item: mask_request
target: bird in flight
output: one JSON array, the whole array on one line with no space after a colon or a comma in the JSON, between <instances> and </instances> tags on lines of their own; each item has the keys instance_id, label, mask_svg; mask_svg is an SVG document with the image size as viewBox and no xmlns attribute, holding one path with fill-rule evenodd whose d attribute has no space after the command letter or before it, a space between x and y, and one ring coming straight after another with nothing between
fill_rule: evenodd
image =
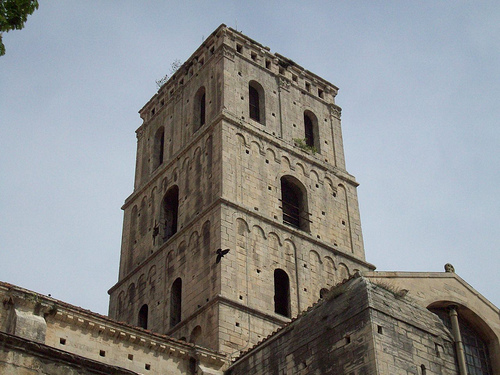
<instances>
[{"instance_id":1,"label":"bird in flight","mask_svg":"<svg viewBox=\"0 0 500 375\"><path fill-rule=\"evenodd\" d=\"M225 256L230 250L229 248L224 250L223 250L219 248L216 252L217 253L216 264L218 264L221 260L221 258Z\"/></svg>"}]
</instances>

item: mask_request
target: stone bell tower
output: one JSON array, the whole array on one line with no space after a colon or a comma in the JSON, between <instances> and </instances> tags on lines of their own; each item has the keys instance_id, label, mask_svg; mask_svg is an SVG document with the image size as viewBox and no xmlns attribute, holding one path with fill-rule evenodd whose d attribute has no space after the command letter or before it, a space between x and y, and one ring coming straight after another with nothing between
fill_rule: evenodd
<instances>
[{"instance_id":1,"label":"stone bell tower","mask_svg":"<svg viewBox=\"0 0 500 375\"><path fill-rule=\"evenodd\" d=\"M337 87L231 28L220 25L139 112L143 122L137 131L137 155L134 190L124 203L124 220L119 279L110 290L110 316L115 319L231 354L248 348L315 302L325 290L360 270L375 269L365 259L356 190L358 184L345 168L340 121L341 109L335 105Z\"/></svg>"}]
</instances>

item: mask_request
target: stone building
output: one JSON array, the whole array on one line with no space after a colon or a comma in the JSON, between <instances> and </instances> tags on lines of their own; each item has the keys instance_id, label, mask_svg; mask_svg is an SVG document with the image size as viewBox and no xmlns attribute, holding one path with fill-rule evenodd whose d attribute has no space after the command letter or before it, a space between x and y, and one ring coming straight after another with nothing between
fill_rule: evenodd
<instances>
[{"instance_id":1,"label":"stone building","mask_svg":"<svg viewBox=\"0 0 500 375\"><path fill-rule=\"evenodd\" d=\"M0 310L1 343L0 370L41 369L39 373L130 373L167 374L246 374L500 374L500 312L449 268L444 273L379 273L365 258L357 198L355 178L346 171L340 122L341 109L334 103L338 88L287 58L221 24L139 111L143 123L137 131L137 154L134 190L123 205L124 221L118 282L110 290L109 317L104 317L8 284L0 284L3 306Z\"/></svg>"}]
</instances>

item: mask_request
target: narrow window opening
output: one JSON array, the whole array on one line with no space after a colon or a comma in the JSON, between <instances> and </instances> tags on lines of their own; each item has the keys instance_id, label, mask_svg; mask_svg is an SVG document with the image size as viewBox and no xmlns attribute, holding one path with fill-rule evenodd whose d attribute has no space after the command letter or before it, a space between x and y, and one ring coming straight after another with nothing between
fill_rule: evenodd
<instances>
[{"instance_id":1,"label":"narrow window opening","mask_svg":"<svg viewBox=\"0 0 500 375\"><path fill-rule=\"evenodd\" d=\"M292 78L293 82L297 83L298 81L298 77L296 75L292 74Z\"/></svg>"},{"instance_id":2,"label":"narrow window opening","mask_svg":"<svg viewBox=\"0 0 500 375\"><path fill-rule=\"evenodd\" d=\"M311 118L306 114L304 114L304 120L305 138L307 146L312 147L314 147L314 139L313 124Z\"/></svg>"},{"instance_id":3,"label":"narrow window opening","mask_svg":"<svg viewBox=\"0 0 500 375\"><path fill-rule=\"evenodd\" d=\"M427 374L425 365L422 364L420 367L421 369L421 373L422 375L426 375Z\"/></svg>"},{"instance_id":4,"label":"narrow window opening","mask_svg":"<svg viewBox=\"0 0 500 375\"><path fill-rule=\"evenodd\" d=\"M324 98L324 94L323 90L319 89L318 90L318 96L323 99Z\"/></svg>"},{"instance_id":5,"label":"narrow window opening","mask_svg":"<svg viewBox=\"0 0 500 375\"><path fill-rule=\"evenodd\" d=\"M151 369L151 365L149 364L145 364L145 369L149 371Z\"/></svg>"},{"instance_id":6,"label":"narrow window opening","mask_svg":"<svg viewBox=\"0 0 500 375\"><path fill-rule=\"evenodd\" d=\"M290 317L290 293L289 278L285 271L277 268L274 272L274 293L275 313L282 315L286 317Z\"/></svg>"},{"instance_id":7,"label":"narrow window opening","mask_svg":"<svg viewBox=\"0 0 500 375\"><path fill-rule=\"evenodd\" d=\"M133 354L128 354L128 359L132 361L134 357Z\"/></svg>"},{"instance_id":8,"label":"narrow window opening","mask_svg":"<svg viewBox=\"0 0 500 375\"><path fill-rule=\"evenodd\" d=\"M251 58L253 61L257 61L257 54L255 52L251 52Z\"/></svg>"},{"instance_id":9,"label":"narrow window opening","mask_svg":"<svg viewBox=\"0 0 500 375\"><path fill-rule=\"evenodd\" d=\"M307 206L307 198L305 190L303 186L298 180L291 176L283 176L281 179L281 184L283 223L290 225L294 227L305 231L309 231L309 222Z\"/></svg>"},{"instance_id":10,"label":"narrow window opening","mask_svg":"<svg viewBox=\"0 0 500 375\"><path fill-rule=\"evenodd\" d=\"M177 186L174 186L168 190L163 200L162 209L162 214L163 238L164 243L170 238L177 232L178 210L179 191Z\"/></svg>"},{"instance_id":11,"label":"narrow window opening","mask_svg":"<svg viewBox=\"0 0 500 375\"><path fill-rule=\"evenodd\" d=\"M151 115L154 115L155 113L155 108L153 108L151 112Z\"/></svg>"},{"instance_id":12,"label":"narrow window opening","mask_svg":"<svg viewBox=\"0 0 500 375\"><path fill-rule=\"evenodd\" d=\"M205 123L205 93L204 93L201 98L200 101L200 127L204 125Z\"/></svg>"},{"instance_id":13,"label":"narrow window opening","mask_svg":"<svg viewBox=\"0 0 500 375\"><path fill-rule=\"evenodd\" d=\"M99 354L101 357L105 357L105 353L106 354L104 350L100 350Z\"/></svg>"},{"instance_id":14,"label":"narrow window opening","mask_svg":"<svg viewBox=\"0 0 500 375\"><path fill-rule=\"evenodd\" d=\"M153 170L154 170L164 163L164 149L165 139L164 128L160 127L156 132L154 140L153 153Z\"/></svg>"},{"instance_id":15,"label":"narrow window opening","mask_svg":"<svg viewBox=\"0 0 500 375\"><path fill-rule=\"evenodd\" d=\"M194 111L195 115L194 122L195 122L194 127L194 131L196 131L200 128L205 125L206 121L206 96L205 89L202 85L198 90L195 96L194 105Z\"/></svg>"},{"instance_id":16,"label":"narrow window opening","mask_svg":"<svg viewBox=\"0 0 500 375\"><path fill-rule=\"evenodd\" d=\"M311 84L307 82L306 81L305 86L307 92L310 92L311 88Z\"/></svg>"},{"instance_id":17,"label":"narrow window opening","mask_svg":"<svg viewBox=\"0 0 500 375\"><path fill-rule=\"evenodd\" d=\"M271 67L271 61L266 59L265 65L267 69L270 69Z\"/></svg>"},{"instance_id":18,"label":"narrow window opening","mask_svg":"<svg viewBox=\"0 0 500 375\"><path fill-rule=\"evenodd\" d=\"M241 55L242 51L242 45L238 44L237 43L236 48L237 53L240 53Z\"/></svg>"},{"instance_id":19,"label":"narrow window opening","mask_svg":"<svg viewBox=\"0 0 500 375\"><path fill-rule=\"evenodd\" d=\"M379 334L383 334L383 327L379 325L377 327L377 331Z\"/></svg>"},{"instance_id":20,"label":"narrow window opening","mask_svg":"<svg viewBox=\"0 0 500 375\"><path fill-rule=\"evenodd\" d=\"M62 345L66 345L66 339L64 338L60 338L60 344Z\"/></svg>"},{"instance_id":21,"label":"narrow window opening","mask_svg":"<svg viewBox=\"0 0 500 375\"><path fill-rule=\"evenodd\" d=\"M171 291L170 304L170 326L173 327L178 324L181 320L181 315L182 293L182 278L177 278L172 285Z\"/></svg>"},{"instance_id":22,"label":"narrow window opening","mask_svg":"<svg viewBox=\"0 0 500 375\"><path fill-rule=\"evenodd\" d=\"M351 339L349 335L345 337L345 343L348 344L351 342Z\"/></svg>"},{"instance_id":23,"label":"narrow window opening","mask_svg":"<svg viewBox=\"0 0 500 375\"><path fill-rule=\"evenodd\" d=\"M146 304L144 304L141 308L139 312L138 319L138 326L144 329L147 329L148 327L148 305Z\"/></svg>"},{"instance_id":24,"label":"narrow window opening","mask_svg":"<svg viewBox=\"0 0 500 375\"><path fill-rule=\"evenodd\" d=\"M259 98L259 94L257 90L254 87L250 86L249 89L249 106L250 118L256 121L260 122L260 113Z\"/></svg>"}]
</instances>

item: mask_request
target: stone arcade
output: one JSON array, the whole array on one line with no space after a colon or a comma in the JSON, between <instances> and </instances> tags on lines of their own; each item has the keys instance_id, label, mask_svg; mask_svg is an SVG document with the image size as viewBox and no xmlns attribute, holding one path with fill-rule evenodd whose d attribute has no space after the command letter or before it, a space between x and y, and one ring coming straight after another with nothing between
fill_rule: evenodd
<instances>
[{"instance_id":1,"label":"stone arcade","mask_svg":"<svg viewBox=\"0 0 500 375\"><path fill-rule=\"evenodd\" d=\"M139 112L143 122L137 131L137 156L134 190L125 202L122 246L118 281L110 290L109 318L6 283L0 284L1 373L84 374L223 374L500 374L500 311L453 272L452 266L442 273L374 272L375 267L365 260L355 179L346 171L340 121L341 110L334 102L339 88L231 28L220 25Z\"/></svg>"}]
</instances>

